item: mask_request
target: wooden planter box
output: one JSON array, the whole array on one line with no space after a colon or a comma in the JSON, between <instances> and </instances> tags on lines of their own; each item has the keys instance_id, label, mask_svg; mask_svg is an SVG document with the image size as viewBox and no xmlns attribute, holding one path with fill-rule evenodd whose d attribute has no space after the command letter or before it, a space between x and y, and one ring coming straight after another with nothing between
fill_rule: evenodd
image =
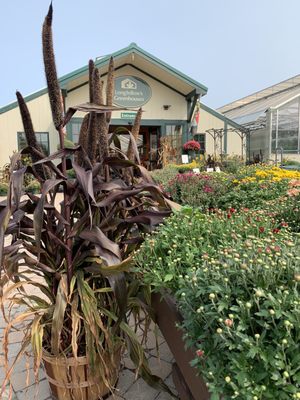
<instances>
[{"instance_id":1,"label":"wooden planter box","mask_svg":"<svg viewBox=\"0 0 300 400\"><path fill-rule=\"evenodd\" d=\"M170 295L153 294L152 299L152 305L156 315L158 325L174 357L175 361L173 365L173 380L181 400L209 400L210 396L204 381L197 374L197 370L190 366L190 362L195 358L195 352L190 349L185 350L183 336L183 332L176 327L176 323L182 323L182 317L177 308L175 302Z\"/></svg>"}]
</instances>

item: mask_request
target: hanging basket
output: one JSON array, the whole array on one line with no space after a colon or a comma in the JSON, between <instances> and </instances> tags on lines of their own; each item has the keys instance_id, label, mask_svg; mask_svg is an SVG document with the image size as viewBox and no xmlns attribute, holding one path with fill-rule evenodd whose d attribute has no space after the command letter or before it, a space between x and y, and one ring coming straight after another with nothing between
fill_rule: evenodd
<instances>
[{"instance_id":1,"label":"hanging basket","mask_svg":"<svg viewBox=\"0 0 300 400\"><path fill-rule=\"evenodd\" d=\"M87 357L79 357L76 359L73 357L67 358L59 357L55 357L44 351L43 358L46 374L53 396L58 400L97 400L111 393L117 381L119 373L121 356L121 346L115 352L112 357L107 354L104 354L102 363L95 367L95 374L92 373L89 366ZM105 383L103 379L103 362L106 367L105 379Z\"/></svg>"}]
</instances>

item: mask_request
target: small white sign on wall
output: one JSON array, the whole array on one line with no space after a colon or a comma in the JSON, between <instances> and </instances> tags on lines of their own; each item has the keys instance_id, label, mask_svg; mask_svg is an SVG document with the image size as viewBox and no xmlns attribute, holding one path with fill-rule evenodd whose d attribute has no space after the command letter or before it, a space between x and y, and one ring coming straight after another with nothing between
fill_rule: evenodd
<instances>
[{"instance_id":1,"label":"small white sign on wall","mask_svg":"<svg viewBox=\"0 0 300 400\"><path fill-rule=\"evenodd\" d=\"M189 158L187 154L183 154L182 157L182 163L185 164L189 163Z\"/></svg>"}]
</instances>

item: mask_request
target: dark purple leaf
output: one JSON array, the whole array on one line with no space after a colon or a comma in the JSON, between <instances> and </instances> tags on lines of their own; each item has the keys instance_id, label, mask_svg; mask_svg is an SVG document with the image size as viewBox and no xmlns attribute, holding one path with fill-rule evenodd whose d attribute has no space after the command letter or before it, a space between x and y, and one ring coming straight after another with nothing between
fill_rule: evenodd
<instances>
[{"instance_id":1,"label":"dark purple leaf","mask_svg":"<svg viewBox=\"0 0 300 400\"><path fill-rule=\"evenodd\" d=\"M118 260L119 263L121 259L121 255L120 250L118 244L115 243L106 237L106 236L98 227L94 227L90 230L85 230L80 233L80 237L85 240L87 240L92 243L99 246L115 255Z\"/></svg>"},{"instance_id":2,"label":"dark purple leaf","mask_svg":"<svg viewBox=\"0 0 300 400\"><path fill-rule=\"evenodd\" d=\"M45 206L46 196L49 192L51 190L62 183L63 181L62 179L56 180L58 179L50 179L45 181L42 187L41 193L41 197L33 213L34 227L35 238L38 248L40 248L41 237L43 222L44 219L43 216Z\"/></svg>"},{"instance_id":3,"label":"dark purple leaf","mask_svg":"<svg viewBox=\"0 0 300 400\"><path fill-rule=\"evenodd\" d=\"M6 231L9 221L11 214L11 209L10 205L8 205L3 209L1 210L0 215L0 267L2 264L2 258L3 254L4 240Z\"/></svg>"},{"instance_id":4,"label":"dark purple leaf","mask_svg":"<svg viewBox=\"0 0 300 400\"><path fill-rule=\"evenodd\" d=\"M118 329L120 322L124 319L127 307L127 288L125 274L123 273L117 273L119 274L108 275L107 278L114 293L119 309L119 317L117 322L113 329L115 331Z\"/></svg>"},{"instance_id":5,"label":"dark purple leaf","mask_svg":"<svg viewBox=\"0 0 300 400\"><path fill-rule=\"evenodd\" d=\"M104 164L106 164L114 168L126 168L135 167L136 165L134 162L130 161L127 159L121 159L117 157L108 157L104 160Z\"/></svg>"},{"instance_id":6,"label":"dark purple leaf","mask_svg":"<svg viewBox=\"0 0 300 400\"><path fill-rule=\"evenodd\" d=\"M53 153L49 156L48 157L44 157L40 160L34 163L33 165L36 165L49 162L50 161L57 159L61 159L63 157L74 154L75 152L81 148L81 146L76 146L74 147L61 149Z\"/></svg>"},{"instance_id":7,"label":"dark purple leaf","mask_svg":"<svg viewBox=\"0 0 300 400\"><path fill-rule=\"evenodd\" d=\"M23 184L24 180L24 176L27 168L25 167L13 172L13 173L11 177L12 184L13 196L15 201L15 205L18 209L19 206L22 193Z\"/></svg>"},{"instance_id":8,"label":"dark purple leaf","mask_svg":"<svg viewBox=\"0 0 300 400\"><path fill-rule=\"evenodd\" d=\"M93 180L92 171L90 170L87 171L74 162L73 165L74 170L76 174L78 181L84 192L87 200L89 203L89 196L96 204L96 201L94 197Z\"/></svg>"},{"instance_id":9,"label":"dark purple leaf","mask_svg":"<svg viewBox=\"0 0 300 400\"><path fill-rule=\"evenodd\" d=\"M97 190L110 191L116 189L123 189L128 187L122 179L116 179L112 181L105 183L107 182L100 183L96 185Z\"/></svg>"},{"instance_id":10,"label":"dark purple leaf","mask_svg":"<svg viewBox=\"0 0 300 400\"><path fill-rule=\"evenodd\" d=\"M136 166L140 172L141 175L145 182L152 183L150 184L155 184L155 183L152 177L147 169L141 165L138 165Z\"/></svg>"},{"instance_id":11,"label":"dark purple leaf","mask_svg":"<svg viewBox=\"0 0 300 400\"><path fill-rule=\"evenodd\" d=\"M106 207L110 205L115 202L118 202L136 195L140 193L143 189L130 189L128 190L115 190L108 194L103 200L96 204L99 207Z\"/></svg>"},{"instance_id":12,"label":"dark purple leaf","mask_svg":"<svg viewBox=\"0 0 300 400\"><path fill-rule=\"evenodd\" d=\"M138 149L135 138L134 137L132 133L130 132L129 131L130 140L130 144L128 144L132 147L131 148L133 151L135 158L137 161L138 165L140 165L141 161L140 163L140 158Z\"/></svg>"},{"instance_id":13,"label":"dark purple leaf","mask_svg":"<svg viewBox=\"0 0 300 400\"><path fill-rule=\"evenodd\" d=\"M140 223L147 224L152 226L157 225L163 222L163 220L171 214L171 211L145 211L137 215L137 216L125 219L125 222L130 223Z\"/></svg>"}]
</instances>

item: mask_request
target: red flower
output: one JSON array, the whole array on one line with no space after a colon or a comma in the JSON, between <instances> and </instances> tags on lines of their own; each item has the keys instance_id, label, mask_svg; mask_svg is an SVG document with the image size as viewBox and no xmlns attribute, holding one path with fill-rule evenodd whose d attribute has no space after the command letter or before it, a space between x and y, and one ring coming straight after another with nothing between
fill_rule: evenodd
<instances>
[{"instance_id":1,"label":"red flower","mask_svg":"<svg viewBox=\"0 0 300 400\"><path fill-rule=\"evenodd\" d=\"M262 233L265 231L265 228L261 226L259 228L259 232Z\"/></svg>"},{"instance_id":2,"label":"red flower","mask_svg":"<svg viewBox=\"0 0 300 400\"><path fill-rule=\"evenodd\" d=\"M278 233L280 230L281 229L275 228L273 229L273 233Z\"/></svg>"},{"instance_id":3,"label":"red flower","mask_svg":"<svg viewBox=\"0 0 300 400\"><path fill-rule=\"evenodd\" d=\"M235 208L231 208L228 210L232 213L235 213L236 211L236 209Z\"/></svg>"},{"instance_id":4,"label":"red flower","mask_svg":"<svg viewBox=\"0 0 300 400\"><path fill-rule=\"evenodd\" d=\"M229 219L233 216L229 213L227 215L228 220Z\"/></svg>"},{"instance_id":5,"label":"red flower","mask_svg":"<svg viewBox=\"0 0 300 400\"><path fill-rule=\"evenodd\" d=\"M201 147L199 142L198 142L194 140L191 140L187 142L183 145L184 150L190 150L199 151Z\"/></svg>"},{"instance_id":6,"label":"red flower","mask_svg":"<svg viewBox=\"0 0 300 400\"><path fill-rule=\"evenodd\" d=\"M204 351L200 349L199 348L196 352L196 355L200 358L202 358L204 355Z\"/></svg>"},{"instance_id":7,"label":"red flower","mask_svg":"<svg viewBox=\"0 0 300 400\"><path fill-rule=\"evenodd\" d=\"M213 189L211 187L207 186L205 186L203 190L206 194L207 193L213 192Z\"/></svg>"}]
</instances>

